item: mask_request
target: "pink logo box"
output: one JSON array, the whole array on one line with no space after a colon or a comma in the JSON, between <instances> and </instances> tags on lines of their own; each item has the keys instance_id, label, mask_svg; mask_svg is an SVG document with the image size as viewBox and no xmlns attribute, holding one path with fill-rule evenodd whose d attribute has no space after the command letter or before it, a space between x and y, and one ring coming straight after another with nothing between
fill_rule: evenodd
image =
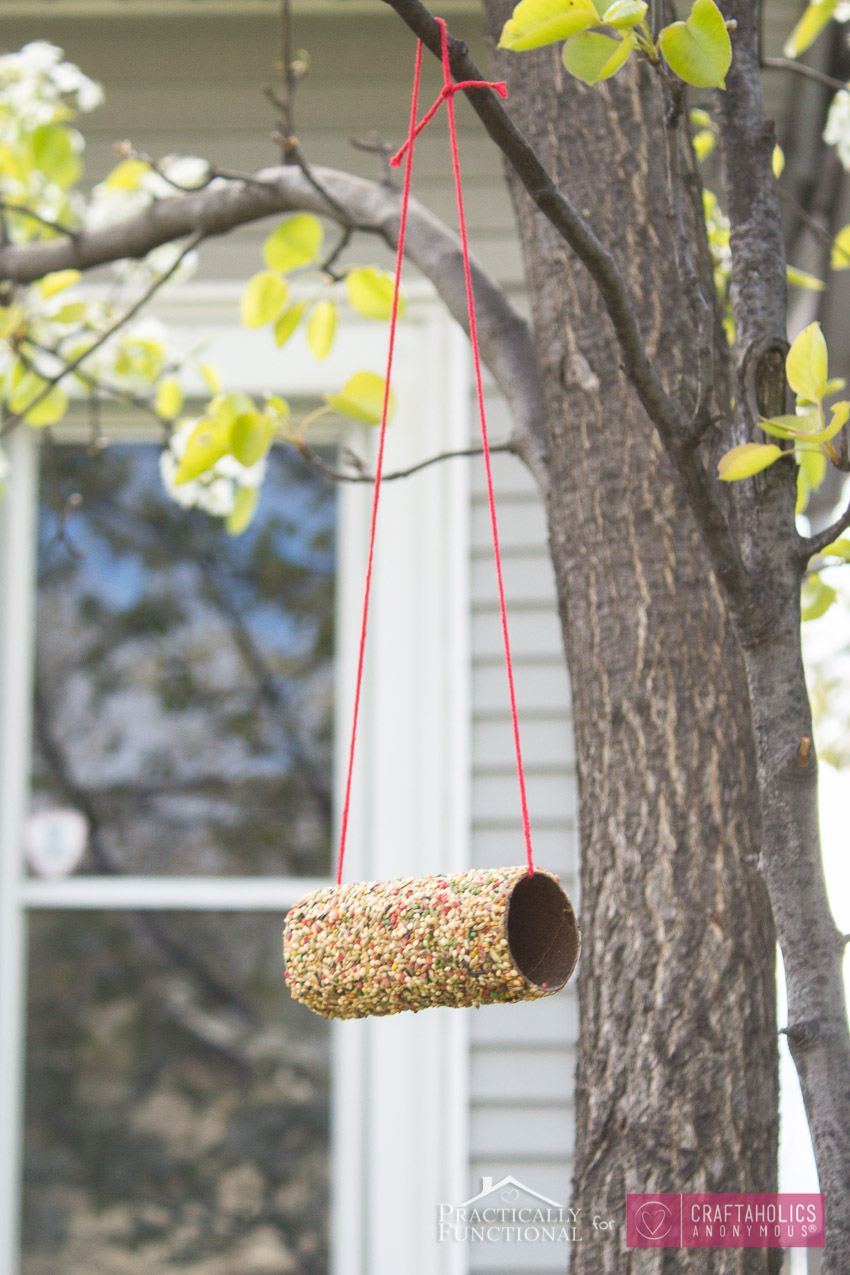
<instances>
[{"instance_id":1,"label":"pink logo box","mask_svg":"<svg viewBox=\"0 0 850 1275\"><path fill-rule=\"evenodd\" d=\"M714 1193L627 1194L627 1247L632 1248L672 1247L697 1248L778 1247L824 1247L824 1203L822 1194Z\"/></svg>"}]
</instances>

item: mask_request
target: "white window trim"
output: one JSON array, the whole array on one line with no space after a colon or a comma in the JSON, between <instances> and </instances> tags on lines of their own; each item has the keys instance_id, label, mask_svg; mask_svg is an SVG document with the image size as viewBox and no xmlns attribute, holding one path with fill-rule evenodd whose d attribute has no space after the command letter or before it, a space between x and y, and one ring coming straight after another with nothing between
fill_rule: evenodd
<instances>
[{"instance_id":1,"label":"white window trim","mask_svg":"<svg viewBox=\"0 0 850 1275\"><path fill-rule=\"evenodd\" d=\"M469 710L468 461L454 460L383 488L345 880L464 870L469 861ZM464 1198L468 1167L468 1016L440 1008L429 1013L333 1024L332 1111L332 1275L465 1275L466 1246L437 1244L437 1203ZM20 830L27 804L37 459L34 435L18 429L7 444L14 471L0 514L0 1047L0 1275L17 1275L20 1192L24 960L27 910L40 907L185 908L280 911L320 882L286 879L137 878L34 881L21 873ZM180 289L157 310L188 346L213 333L206 359L217 364L227 386L255 392L271 389L296 397L322 395L362 367L380 371L385 357L386 328L344 313L334 353L320 365L298 336L280 353L261 334L247 333L235 323L237 287L201 283ZM387 439L386 472L468 443L469 375L466 341L427 288L413 286L398 339L393 383L399 406ZM339 509L336 793L343 787L372 493L368 485L342 484ZM352 442L367 459L374 448L376 431L363 428Z\"/></svg>"}]
</instances>

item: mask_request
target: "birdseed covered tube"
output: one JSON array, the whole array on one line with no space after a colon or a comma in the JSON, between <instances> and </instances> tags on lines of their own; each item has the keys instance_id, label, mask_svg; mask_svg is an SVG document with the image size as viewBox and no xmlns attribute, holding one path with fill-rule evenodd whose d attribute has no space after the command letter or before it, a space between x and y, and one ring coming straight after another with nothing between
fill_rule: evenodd
<instances>
[{"instance_id":1,"label":"birdseed covered tube","mask_svg":"<svg viewBox=\"0 0 850 1275\"><path fill-rule=\"evenodd\" d=\"M530 877L525 866L467 871L462 874L348 884L324 888L305 897L289 910L284 933L285 977L293 997L326 1018L357 1018L439 1006L462 1007L533 999L554 993L568 981L577 961L581 938L573 909L556 876L537 869Z\"/></svg>"}]
</instances>

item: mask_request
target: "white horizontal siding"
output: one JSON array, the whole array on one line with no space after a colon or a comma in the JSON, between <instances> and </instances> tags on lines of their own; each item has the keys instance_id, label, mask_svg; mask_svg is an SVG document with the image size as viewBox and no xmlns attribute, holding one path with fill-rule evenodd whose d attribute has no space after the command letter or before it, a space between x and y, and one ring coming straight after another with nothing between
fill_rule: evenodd
<instances>
[{"instance_id":1,"label":"white horizontal siding","mask_svg":"<svg viewBox=\"0 0 850 1275\"><path fill-rule=\"evenodd\" d=\"M501 453L492 457L509 624L534 849L537 863L559 874L566 889L575 897L576 858L576 806L574 745L569 694L543 508L532 475L515 457ZM518 1005L490 1007L473 1015L471 1031L470 1191L477 1192L485 1175L497 1181L510 1174L533 1190L566 1205L569 1199L574 1137L574 1086L577 1003L573 984L554 997ZM524 862L524 844L483 463L474 462L472 482L471 603L472 621L472 775L473 862L479 866ZM477 1273L564 1271L567 1259L565 1243L539 1242L468 1242L469 1271ZM509 436L510 428L503 402L488 393L488 424L493 442Z\"/></svg>"}]
</instances>

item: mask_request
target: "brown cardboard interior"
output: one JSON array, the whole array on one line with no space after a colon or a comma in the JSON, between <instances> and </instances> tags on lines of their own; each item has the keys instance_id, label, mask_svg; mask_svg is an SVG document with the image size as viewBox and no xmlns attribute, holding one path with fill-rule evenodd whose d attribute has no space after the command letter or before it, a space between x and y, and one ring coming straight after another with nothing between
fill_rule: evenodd
<instances>
[{"instance_id":1,"label":"brown cardboard interior","mask_svg":"<svg viewBox=\"0 0 850 1275\"><path fill-rule=\"evenodd\" d=\"M557 988L564 985L572 973L578 957L580 942L579 929L570 901L555 878L537 870L532 876L524 876L512 889L507 916L507 937L513 959L520 972L531 982L540 987Z\"/></svg>"}]
</instances>

